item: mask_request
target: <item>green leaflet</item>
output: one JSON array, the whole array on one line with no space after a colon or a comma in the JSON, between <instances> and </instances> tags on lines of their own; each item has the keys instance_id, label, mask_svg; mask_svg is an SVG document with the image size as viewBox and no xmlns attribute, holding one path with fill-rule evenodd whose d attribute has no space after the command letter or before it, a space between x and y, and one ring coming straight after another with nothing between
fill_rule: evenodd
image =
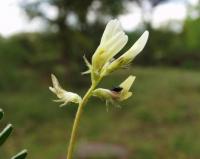
<instances>
[{"instance_id":1,"label":"green leaflet","mask_svg":"<svg viewBox=\"0 0 200 159\"><path fill-rule=\"evenodd\" d=\"M13 128L12 124L8 124L0 134L0 146L3 145L4 141L5 142L12 132Z\"/></svg>"},{"instance_id":2,"label":"green leaflet","mask_svg":"<svg viewBox=\"0 0 200 159\"><path fill-rule=\"evenodd\" d=\"M25 159L27 155L27 150L23 150L17 154L10 159Z\"/></svg>"}]
</instances>

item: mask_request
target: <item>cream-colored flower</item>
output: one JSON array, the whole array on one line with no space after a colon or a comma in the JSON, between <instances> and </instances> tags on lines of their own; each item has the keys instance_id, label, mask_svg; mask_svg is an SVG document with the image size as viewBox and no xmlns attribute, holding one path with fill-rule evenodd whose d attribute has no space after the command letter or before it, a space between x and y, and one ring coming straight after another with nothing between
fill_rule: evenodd
<instances>
[{"instance_id":1,"label":"cream-colored flower","mask_svg":"<svg viewBox=\"0 0 200 159\"><path fill-rule=\"evenodd\" d=\"M125 100L129 98L130 96L131 98L132 92L129 92L130 89L135 79L135 76L129 76L128 78L117 87L114 88L110 90L109 89L99 88L93 91L93 96L98 97L105 100L109 103L109 102L111 103L120 102Z\"/></svg>"},{"instance_id":2,"label":"cream-colored flower","mask_svg":"<svg viewBox=\"0 0 200 159\"><path fill-rule=\"evenodd\" d=\"M128 40L128 37L124 32L121 26L119 21L115 19L116 20L112 20L107 24L101 39L100 43L93 56L92 57L92 63L90 64L88 60L84 56L84 60L86 64L89 69L86 71L82 73L84 74L91 73L92 81L94 83L103 77L120 68L122 68L127 67L127 66L143 49L148 39L149 33L148 31L145 31L142 35L134 44L131 48L118 58L115 61L114 56L124 47Z\"/></svg>"},{"instance_id":3,"label":"cream-colored flower","mask_svg":"<svg viewBox=\"0 0 200 159\"><path fill-rule=\"evenodd\" d=\"M128 38L127 36L122 29L122 28L118 20L111 20L107 25L104 32L99 45L97 49L92 57L92 73L98 76L102 69L105 64L109 61L124 47L128 40Z\"/></svg>"},{"instance_id":4,"label":"cream-colored flower","mask_svg":"<svg viewBox=\"0 0 200 159\"><path fill-rule=\"evenodd\" d=\"M104 65L102 72L102 76L105 76L116 70L120 68L123 68L127 66L138 54L142 51L145 46L148 39L149 33L148 31L145 31L140 38L136 41L132 47L118 58L115 60L114 60L106 65Z\"/></svg>"},{"instance_id":5,"label":"cream-colored flower","mask_svg":"<svg viewBox=\"0 0 200 159\"><path fill-rule=\"evenodd\" d=\"M76 103L80 103L82 101L81 97L77 94L76 93L68 92L61 87L55 75L52 74L51 77L52 79L53 87L49 87L50 90L55 94L56 94L59 99L57 100L53 100L56 102L65 102L59 106L63 106L69 103L70 102Z\"/></svg>"}]
</instances>

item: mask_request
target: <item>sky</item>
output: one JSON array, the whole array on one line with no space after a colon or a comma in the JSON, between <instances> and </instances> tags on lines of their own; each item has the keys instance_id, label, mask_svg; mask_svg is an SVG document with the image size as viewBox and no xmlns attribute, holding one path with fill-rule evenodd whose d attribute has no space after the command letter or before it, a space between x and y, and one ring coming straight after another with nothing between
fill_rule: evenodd
<instances>
[{"instance_id":1,"label":"sky","mask_svg":"<svg viewBox=\"0 0 200 159\"><path fill-rule=\"evenodd\" d=\"M19 6L18 4L21 0L1 0L0 3L0 33L1 35L6 37L16 33L20 32L39 31L42 27L42 23L39 19L35 19L35 20L30 22L23 11ZM170 20L178 20L182 21L186 16L186 7L184 3L183 4L184 0L179 0L175 2L175 0L166 4L158 5L160 6L156 7L153 13L152 25L156 28L161 26ZM123 28L128 31L136 29L141 22L141 20L142 14L140 9L131 4L130 4L126 7L128 7L128 11L129 12L124 15L119 16L119 19L122 24ZM56 14L56 9L52 7L48 7L48 15L53 18ZM188 0L193 4L197 3L198 0ZM44 5L44 10L46 10L45 7L49 6L45 6Z\"/></svg>"}]
</instances>

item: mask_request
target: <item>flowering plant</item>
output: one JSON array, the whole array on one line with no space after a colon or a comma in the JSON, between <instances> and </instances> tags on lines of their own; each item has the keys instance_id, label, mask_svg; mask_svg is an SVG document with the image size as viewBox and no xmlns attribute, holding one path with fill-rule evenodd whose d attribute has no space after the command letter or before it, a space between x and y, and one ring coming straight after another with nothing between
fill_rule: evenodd
<instances>
[{"instance_id":1,"label":"flowering plant","mask_svg":"<svg viewBox=\"0 0 200 159\"><path fill-rule=\"evenodd\" d=\"M111 90L102 88L96 88L100 82L104 77L109 75L113 72L121 68L127 67L130 63L143 49L148 39L149 33L148 31L145 31L138 40L134 43L132 47L123 54L116 59L114 58L126 44L128 40L128 36L124 32L118 20L111 20L107 25L101 39L100 43L92 57L91 64L84 55L83 57L88 69L87 71L83 72L83 74L91 74L91 85L86 93L82 99L78 94L66 91L60 85L55 75L51 75L53 86L48 88L55 94L56 94L59 99L53 101L58 102L63 102L62 107L70 102L76 103L79 105L74 122L73 126L67 155L67 159L72 159L73 148L77 134L77 129L80 122L80 118L82 113L83 108L86 104L91 96L97 97L105 100L107 104L109 103L116 104L122 101L127 99L132 96L132 92L129 91L135 79L135 76L131 75L124 81L120 85L116 87Z\"/></svg>"}]
</instances>

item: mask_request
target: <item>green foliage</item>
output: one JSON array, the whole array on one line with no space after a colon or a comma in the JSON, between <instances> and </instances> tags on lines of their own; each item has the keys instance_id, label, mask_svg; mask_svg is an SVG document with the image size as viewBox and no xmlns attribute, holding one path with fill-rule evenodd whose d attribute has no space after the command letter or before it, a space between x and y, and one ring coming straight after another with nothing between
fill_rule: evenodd
<instances>
[{"instance_id":1,"label":"green foliage","mask_svg":"<svg viewBox=\"0 0 200 159\"><path fill-rule=\"evenodd\" d=\"M158 65L165 65L179 67L190 68L194 68L198 69L200 66L199 59L200 61L200 56L199 52L200 48L199 41L200 36L200 32L198 28L200 27L200 18L196 18L198 19L187 19L185 22L183 27L183 31L182 31L178 33L171 31L167 29L156 29L150 28L150 37L146 47L145 48L143 52L142 56L138 56L135 61L138 64L155 66ZM133 40L138 38L139 34L135 33L130 33L130 35Z\"/></svg>"},{"instance_id":2,"label":"green foliage","mask_svg":"<svg viewBox=\"0 0 200 159\"><path fill-rule=\"evenodd\" d=\"M1 72L0 85L0 89L9 90L17 90L21 89L25 87L30 87L36 76L36 71L38 76L40 74L45 74L48 72L52 72L51 70L55 69L53 64L57 63L57 54L58 50L56 46L56 43L51 40L54 35L50 35L35 33L29 34L20 34L7 38L0 38L0 68L3 68ZM25 80L27 82L21 82Z\"/></svg>"},{"instance_id":3,"label":"green foliage","mask_svg":"<svg viewBox=\"0 0 200 159\"><path fill-rule=\"evenodd\" d=\"M198 19L188 19L185 21L184 30L185 41L184 41L187 46L188 51L189 50L191 50L195 51L198 47L199 49L199 44L198 40L200 37L200 29L199 31L200 23L200 18L196 18Z\"/></svg>"},{"instance_id":4,"label":"green foliage","mask_svg":"<svg viewBox=\"0 0 200 159\"><path fill-rule=\"evenodd\" d=\"M0 146L2 146L8 138L12 132L13 131L13 127L12 124L8 124L0 133ZM25 159L27 155L27 150L24 150L20 152L11 158L12 159ZM3 115L3 111L4 110L0 109L0 119L2 119Z\"/></svg>"}]
</instances>

